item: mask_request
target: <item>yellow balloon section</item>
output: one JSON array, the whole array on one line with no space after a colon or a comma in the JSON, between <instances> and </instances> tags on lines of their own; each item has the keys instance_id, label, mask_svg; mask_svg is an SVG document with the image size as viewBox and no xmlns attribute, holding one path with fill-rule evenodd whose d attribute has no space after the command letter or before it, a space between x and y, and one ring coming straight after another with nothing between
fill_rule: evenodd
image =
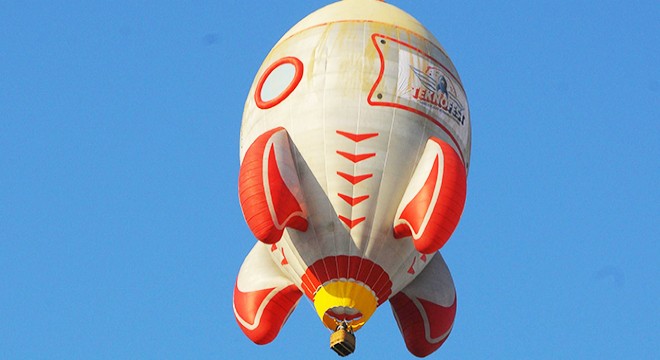
<instances>
[{"instance_id":1,"label":"yellow balloon section","mask_svg":"<svg viewBox=\"0 0 660 360\"><path fill-rule=\"evenodd\" d=\"M346 308L359 309L361 317L355 321L351 321L351 325L354 330L357 330L364 325L373 314L377 307L377 302L375 297L371 291L362 285L353 282L345 281L339 281L327 284L319 289L314 298L314 305L319 316L323 322L327 327L332 329L337 326L338 319L329 315L327 309L337 308L342 307Z\"/></svg>"}]
</instances>

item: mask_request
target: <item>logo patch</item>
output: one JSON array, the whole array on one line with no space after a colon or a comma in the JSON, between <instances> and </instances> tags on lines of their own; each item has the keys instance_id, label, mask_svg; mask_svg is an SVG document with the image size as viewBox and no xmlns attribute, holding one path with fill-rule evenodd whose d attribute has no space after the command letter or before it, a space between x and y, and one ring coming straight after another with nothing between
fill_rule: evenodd
<instances>
[{"instance_id":1,"label":"logo patch","mask_svg":"<svg viewBox=\"0 0 660 360\"><path fill-rule=\"evenodd\" d=\"M441 111L459 124L464 126L466 117L465 108L461 100L454 81L448 73L438 65L405 49L399 49L399 71L397 91L397 96L411 101L426 108L435 118L439 118Z\"/></svg>"},{"instance_id":2,"label":"logo patch","mask_svg":"<svg viewBox=\"0 0 660 360\"><path fill-rule=\"evenodd\" d=\"M375 33L370 36L381 65L367 98L368 105L390 107L410 112L428 120L445 134L465 164L469 164L470 132L470 116L465 91L448 57L441 48L431 46L424 40L411 38L411 43L382 34Z\"/></svg>"}]
</instances>

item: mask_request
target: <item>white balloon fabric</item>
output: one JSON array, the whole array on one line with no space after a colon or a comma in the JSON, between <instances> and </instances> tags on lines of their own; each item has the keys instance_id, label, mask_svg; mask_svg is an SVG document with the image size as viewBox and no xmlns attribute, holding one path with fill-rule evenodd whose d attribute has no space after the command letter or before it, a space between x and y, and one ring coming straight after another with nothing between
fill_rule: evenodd
<instances>
[{"instance_id":1,"label":"white balloon fabric","mask_svg":"<svg viewBox=\"0 0 660 360\"><path fill-rule=\"evenodd\" d=\"M436 350L448 336L455 314L455 292L449 271L438 252L455 230L464 206L471 145L470 117L466 96L456 69L436 39L415 19L394 6L375 0L342 0L314 12L289 30L265 58L247 97L240 137L239 199L248 226L259 241L241 266L234 293L234 310L239 325L256 344L272 342L303 294L312 301L320 320L331 330L344 323L355 331L364 325L380 304L389 299L410 352L423 357Z\"/></svg>"}]
</instances>

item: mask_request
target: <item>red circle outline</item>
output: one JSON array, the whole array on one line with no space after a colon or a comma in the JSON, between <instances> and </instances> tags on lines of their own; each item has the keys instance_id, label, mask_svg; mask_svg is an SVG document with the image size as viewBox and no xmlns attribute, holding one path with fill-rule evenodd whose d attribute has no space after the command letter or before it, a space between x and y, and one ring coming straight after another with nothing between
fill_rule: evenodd
<instances>
[{"instance_id":1,"label":"red circle outline","mask_svg":"<svg viewBox=\"0 0 660 360\"><path fill-rule=\"evenodd\" d=\"M301 81L303 74L303 63L298 58L292 57L285 57L276 61L269 66L261 76L259 80L254 94L256 105L261 109L268 109L277 105L289 96ZM261 98L261 94L264 83L273 71L280 66L286 64L292 64L295 68L295 73L293 79L285 89L273 99L265 101Z\"/></svg>"}]
</instances>

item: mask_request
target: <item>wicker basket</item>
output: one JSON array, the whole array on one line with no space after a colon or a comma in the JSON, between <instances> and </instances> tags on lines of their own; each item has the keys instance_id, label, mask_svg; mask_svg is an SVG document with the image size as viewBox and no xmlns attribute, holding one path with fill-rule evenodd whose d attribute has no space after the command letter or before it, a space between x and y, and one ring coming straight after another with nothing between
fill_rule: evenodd
<instances>
[{"instance_id":1,"label":"wicker basket","mask_svg":"<svg viewBox=\"0 0 660 360\"><path fill-rule=\"evenodd\" d=\"M344 329L339 329L332 334L330 338L330 345L331 349L335 351L339 355L343 357L351 354L354 352L356 343L355 336L354 334Z\"/></svg>"}]
</instances>

